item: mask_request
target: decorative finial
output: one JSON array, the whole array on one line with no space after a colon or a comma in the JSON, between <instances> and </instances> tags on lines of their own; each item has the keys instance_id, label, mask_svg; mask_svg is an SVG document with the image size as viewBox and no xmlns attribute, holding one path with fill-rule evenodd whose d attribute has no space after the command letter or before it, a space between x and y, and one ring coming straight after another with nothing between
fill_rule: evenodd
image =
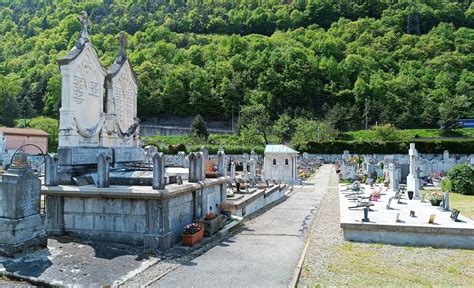
<instances>
[{"instance_id":1,"label":"decorative finial","mask_svg":"<svg viewBox=\"0 0 474 288\"><path fill-rule=\"evenodd\" d=\"M127 36L125 32L123 31L121 31L119 37L120 44L120 48L119 57L123 58L121 59L125 59L127 58L127 54L126 50L128 42Z\"/></svg>"},{"instance_id":2,"label":"decorative finial","mask_svg":"<svg viewBox=\"0 0 474 288\"><path fill-rule=\"evenodd\" d=\"M85 39L89 39L88 27L91 23L89 19L88 15L86 11L82 11L78 17L78 19L80 22L82 27L81 30L81 38Z\"/></svg>"}]
</instances>

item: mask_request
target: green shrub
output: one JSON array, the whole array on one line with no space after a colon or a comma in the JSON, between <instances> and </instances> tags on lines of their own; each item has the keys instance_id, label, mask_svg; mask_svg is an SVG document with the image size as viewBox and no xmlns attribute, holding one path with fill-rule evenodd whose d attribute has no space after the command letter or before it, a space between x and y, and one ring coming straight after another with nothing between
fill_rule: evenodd
<instances>
[{"instance_id":1,"label":"green shrub","mask_svg":"<svg viewBox=\"0 0 474 288\"><path fill-rule=\"evenodd\" d=\"M458 193L466 195L474 195L474 169L468 164L459 164L450 169L447 174L447 178L450 183L449 187L452 192Z\"/></svg>"},{"instance_id":2,"label":"green shrub","mask_svg":"<svg viewBox=\"0 0 474 288\"><path fill-rule=\"evenodd\" d=\"M474 140L422 140L400 141L379 142L367 141L349 141L335 140L337 141L315 142L310 142L294 147L301 153L305 152L319 154L341 154L344 150L348 150L352 153L363 154L408 154L409 143L415 143L417 149L419 153L428 154L439 153L443 153L444 150L449 150L450 153L457 154L474 154Z\"/></svg>"}]
</instances>

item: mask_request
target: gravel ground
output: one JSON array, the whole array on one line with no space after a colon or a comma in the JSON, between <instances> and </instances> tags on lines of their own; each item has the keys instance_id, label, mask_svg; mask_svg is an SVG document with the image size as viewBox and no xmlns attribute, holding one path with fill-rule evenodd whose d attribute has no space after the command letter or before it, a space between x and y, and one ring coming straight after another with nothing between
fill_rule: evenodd
<instances>
[{"instance_id":1,"label":"gravel ground","mask_svg":"<svg viewBox=\"0 0 474 288\"><path fill-rule=\"evenodd\" d=\"M422 286L474 286L474 251L457 249L436 249L428 247L409 247L378 244L355 243L344 241L339 221L338 179L336 174L332 172L329 190L322 202L321 210L311 233L311 238L297 287L340 286Z\"/></svg>"}]
</instances>

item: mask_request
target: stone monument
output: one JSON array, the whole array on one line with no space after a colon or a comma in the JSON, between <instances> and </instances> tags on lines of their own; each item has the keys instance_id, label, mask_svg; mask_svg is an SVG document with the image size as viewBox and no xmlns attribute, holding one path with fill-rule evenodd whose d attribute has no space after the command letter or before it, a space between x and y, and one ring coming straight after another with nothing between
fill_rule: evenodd
<instances>
[{"instance_id":1,"label":"stone monument","mask_svg":"<svg viewBox=\"0 0 474 288\"><path fill-rule=\"evenodd\" d=\"M27 155L23 153L16 153L12 164L5 174L3 174L0 184L0 256L13 257L44 248L47 244L47 238L45 228L44 218L40 213L41 181L33 172L27 161Z\"/></svg>"},{"instance_id":2,"label":"stone monument","mask_svg":"<svg viewBox=\"0 0 474 288\"><path fill-rule=\"evenodd\" d=\"M409 156L409 173L407 177L407 191L413 191L414 193L414 199L419 199L420 195L419 196L420 182L418 177L417 168L417 163L418 153L416 149L415 150L415 145L414 143L410 143Z\"/></svg>"},{"instance_id":3,"label":"stone monument","mask_svg":"<svg viewBox=\"0 0 474 288\"><path fill-rule=\"evenodd\" d=\"M78 169L73 167L88 165L89 167L95 165L97 156L101 153L111 158L113 163L145 162L145 152L139 148L138 127L139 123L136 112L137 83L125 51L127 41L123 33L121 37L121 49L118 57L108 72L103 68L97 55L90 41L88 30L90 23L87 13L83 11L78 18L82 26L80 35L74 47L65 57L58 60L61 74L61 102L59 128L59 142L58 155L60 170L72 174ZM103 88L107 86L107 91Z\"/></svg>"},{"instance_id":4,"label":"stone monument","mask_svg":"<svg viewBox=\"0 0 474 288\"><path fill-rule=\"evenodd\" d=\"M141 154L140 150L137 151L139 144L139 120L137 117L137 94L138 88L136 78L128 59L126 51L127 39L124 31L120 35L120 51L118 56L115 61L109 69L105 79L106 95L105 112L106 110L105 123L102 133L101 142L102 146L115 148L115 162L126 162L132 160L141 160L141 158L135 159Z\"/></svg>"}]
</instances>

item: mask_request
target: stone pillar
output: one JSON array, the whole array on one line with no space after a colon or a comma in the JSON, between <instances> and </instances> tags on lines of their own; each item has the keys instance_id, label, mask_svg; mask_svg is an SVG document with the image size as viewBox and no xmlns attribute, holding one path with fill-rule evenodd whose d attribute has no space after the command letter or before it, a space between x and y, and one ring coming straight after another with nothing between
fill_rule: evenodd
<instances>
[{"instance_id":1,"label":"stone pillar","mask_svg":"<svg viewBox=\"0 0 474 288\"><path fill-rule=\"evenodd\" d=\"M248 162L246 159L243 163L243 168L244 178L245 180L249 180L248 167Z\"/></svg>"},{"instance_id":2,"label":"stone pillar","mask_svg":"<svg viewBox=\"0 0 474 288\"><path fill-rule=\"evenodd\" d=\"M189 161L189 172L188 181L191 182L198 182L199 180L197 177L197 157L196 153L192 152L193 153L190 153L188 157Z\"/></svg>"},{"instance_id":3,"label":"stone pillar","mask_svg":"<svg viewBox=\"0 0 474 288\"><path fill-rule=\"evenodd\" d=\"M343 152L342 159L346 161L348 161L350 154L349 155L349 150L344 150Z\"/></svg>"},{"instance_id":4,"label":"stone pillar","mask_svg":"<svg viewBox=\"0 0 474 288\"><path fill-rule=\"evenodd\" d=\"M203 181L205 178L205 172L206 174L205 167L205 159L206 161L205 154L202 152L197 152L196 171L196 176L198 180L199 181Z\"/></svg>"},{"instance_id":5,"label":"stone pillar","mask_svg":"<svg viewBox=\"0 0 474 288\"><path fill-rule=\"evenodd\" d=\"M204 160L208 160L209 158L209 153L208 149L203 146L202 146L200 150L200 152L204 153L203 154L203 158Z\"/></svg>"},{"instance_id":6,"label":"stone pillar","mask_svg":"<svg viewBox=\"0 0 474 288\"><path fill-rule=\"evenodd\" d=\"M418 178L417 165L418 152L415 148L415 144L414 143L410 143L409 156L409 174L407 177L407 191L413 191L414 193L414 199L419 199L420 197L419 192L420 186L420 182Z\"/></svg>"},{"instance_id":7,"label":"stone pillar","mask_svg":"<svg viewBox=\"0 0 474 288\"><path fill-rule=\"evenodd\" d=\"M236 164L234 160L232 160L230 164L230 180L233 181L235 180L236 172Z\"/></svg>"},{"instance_id":8,"label":"stone pillar","mask_svg":"<svg viewBox=\"0 0 474 288\"><path fill-rule=\"evenodd\" d=\"M5 174L3 174L0 184L0 256L11 257L15 257L24 253L32 252L46 247L47 241L44 218L40 213L41 181L33 172L31 168L27 163L27 155L24 153L17 153L12 164Z\"/></svg>"},{"instance_id":9,"label":"stone pillar","mask_svg":"<svg viewBox=\"0 0 474 288\"><path fill-rule=\"evenodd\" d=\"M250 166L250 178L252 182L255 182L256 180L256 160L252 158L249 162Z\"/></svg>"},{"instance_id":10,"label":"stone pillar","mask_svg":"<svg viewBox=\"0 0 474 288\"><path fill-rule=\"evenodd\" d=\"M179 151L177 155L178 157L178 166L182 167L186 167L186 155L184 151Z\"/></svg>"},{"instance_id":11,"label":"stone pillar","mask_svg":"<svg viewBox=\"0 0 474 288\"><path fill-rule=\"evenodd\" d=\"M448 150L444 150L443 155L443 160L445 163L449 161L449 159L450 155Z\"/></svg>"},{"instance_id":12,"label":"stone pillar","mask_svg":"<svg viewBox=\"0 0 474 288\"><path fill-rule=\"evenodd\" d=\"M152 159L153 161L153 184L152 186L154 190L163 189L165 188L165 157L163 153L159 152L154 155Z\"/></svg>"},{"instance_id":13,"label":"stone pillar","mask_svg":"<svg viewBox=\"0 0 474 288\"><path fill-rule=\"evenodd\" d=\"M400 167L394 163L392 162L391 161L388 165L389 178L390 180L391 189L393 192L397 192L398 191L400 182L399 181L399 173Z\"/></svg>"},{"instance_id":14,"label":"stone pillar","mask_svg":"<svg viewBox=\"0 0 474 288\"><path fill-rule=\"evenodd\" d=\"M57 186L58 184L58 160L57 156L52 156L48 154L45 157L45 186Z\"/></svg>"},{"instance_id":15,"label":"stone pillar","mask_svg":"<svg viewBox=\"0 0 474 288\"><path fill-rule=\"evenodd\" d=\"M110 157L105 155L104 153L100 153L97 157L96 159L97 163L97 176L98 174L97 187L100 188L106 188L110 186L109 175L109 167L110 169L109 161Z\"/></svg>"},{"instance_id":16,"label":"stone pillar","mask_svg":"<svg viewBox=\"0 0 474 288\"><path fill-rule=\"evenodd\" d=\"M217 155L218 169L219 176L226 176L226 172L225 157L225 152L223 151L218 151Z\"/></svg>"}]
</instances>

